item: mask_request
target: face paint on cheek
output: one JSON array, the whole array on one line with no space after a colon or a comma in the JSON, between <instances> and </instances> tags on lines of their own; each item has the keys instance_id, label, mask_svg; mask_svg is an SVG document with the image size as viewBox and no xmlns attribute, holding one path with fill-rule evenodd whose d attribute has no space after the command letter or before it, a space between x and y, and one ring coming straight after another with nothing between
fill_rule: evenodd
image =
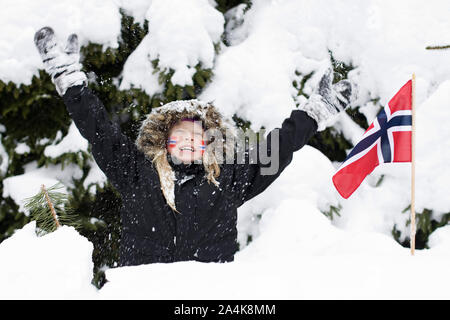
<instances>
[{"instance_id":1,"label":"face paint on cheek","mask_svg":"<svg viewBox=\"0 0 450 320\"><path fill-rule=\"evenodd\" d=\"M177 137L169 137L167 144L167 148L170 150L172 150L177 144Z\"/></svg>"},{"instance_id":2,"label":"face paint on cheek","mask_svg":"<svg viewBox=\"0 0 450 320\"><path fill-rule=\"evenodd\" d=\"M203 155L206 149L205 140L202 139L201 142L201 146L199 148L202 155Z\"/></svg>"}]
</instances>

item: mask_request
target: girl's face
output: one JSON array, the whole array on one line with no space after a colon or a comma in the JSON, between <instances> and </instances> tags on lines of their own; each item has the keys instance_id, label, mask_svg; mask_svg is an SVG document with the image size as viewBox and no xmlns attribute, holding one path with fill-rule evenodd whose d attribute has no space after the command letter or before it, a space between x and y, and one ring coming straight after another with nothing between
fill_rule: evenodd
<instances>
[{"instance_id":1,"label":"girl's face","mask_svg":"<svg viewBox=\"0 0 450 320\"><path fill-rule=\"evenodd\" d=\"M176 158L180 161L187 164L192 162L201 160L206 146L204 140L204 132L200 121L186 120L182 120L173 126L169 133L169 139L167 143L167 149L170 155Z\"/></svg>"}]
</instances>

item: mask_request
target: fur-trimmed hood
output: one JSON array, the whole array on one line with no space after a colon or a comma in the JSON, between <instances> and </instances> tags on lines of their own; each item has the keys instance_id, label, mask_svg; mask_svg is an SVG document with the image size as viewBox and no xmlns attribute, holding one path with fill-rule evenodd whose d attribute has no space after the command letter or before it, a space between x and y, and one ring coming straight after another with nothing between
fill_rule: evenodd
<instances>
[{"instance_id":1,"label":"fur-trimmed hood","mask_svg":"<svg viewBox=\"0 0 450 320\"><path fill-rule=\"evenodd\" d=\"M144 153L146 157L153 162L158 172L161 184L161 188L168 204L176 211L175 205L174 184L175 176L172 168L167 160L167 151L166 147L169 136L169 131L176 123L185 118L192 118L201 120L204 130L215 135L215 139L219 134L222 138L221 145L223 149L222 161L227 156L233 155L234 149L234 139L226 139L231 135L235 138L235 129L229 120L225 120L222 115L211 102L204 102L194 99L192 100L180 100L171 102L154 109L147 115L146 119L142 122L136 142L138 149ZM212 142L212 139L208 139L206 149L202 161L208 181L218 185L216 179L220 174L219 162L215 153L217 150Z\"/></svg>"}]
</instances>

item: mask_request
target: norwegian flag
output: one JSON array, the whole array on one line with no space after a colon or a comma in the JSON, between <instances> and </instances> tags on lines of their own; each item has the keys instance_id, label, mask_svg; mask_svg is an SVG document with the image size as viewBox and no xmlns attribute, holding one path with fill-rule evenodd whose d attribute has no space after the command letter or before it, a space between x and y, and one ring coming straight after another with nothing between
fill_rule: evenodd
<instances>
[{"instance_id":1,"label":"norwegian flag","mask_svg":"<svg viewBox=\"0 0 450 320\"><path fill-rule=\"evenodd\" d=\"M411 157L412 115L412 82L410 79L379 113L376 118L366 131L360 140L348 155L346 159L332 178L334 184L337 190L343 198L347 199L360 185L367 175L369 175L380 163L401 162L411 162L412 156Z\"/></svg>"}]
</instances>

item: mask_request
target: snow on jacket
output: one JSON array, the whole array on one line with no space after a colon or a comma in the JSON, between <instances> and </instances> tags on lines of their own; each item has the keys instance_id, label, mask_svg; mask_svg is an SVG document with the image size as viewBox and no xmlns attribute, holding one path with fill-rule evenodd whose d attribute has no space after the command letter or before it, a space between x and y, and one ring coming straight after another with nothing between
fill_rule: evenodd
<instances>
[{"instance_id":1,"label":"snow on jacket","mask_svg":"<svg viewBox=\"0 0 450 320\"><path fill-rule=\"evenodd\" d=\"M207 262L231 262L238 248L237 237L237 209L244 203L262 192L277 178L292 159L293 153L303 147L317 130L317 123L302 110L293 110L289 118L284 120L279 131L279 168L275 175L261 175L261 170L264 165L260 163L230 164L220 164L220 174L216 179L219 184L209 183L205 166L201 164L175 164L168 159L175 176L174 197L177 213L169 205L161 187L161 181L147 148L142 149L142 141L133 141L120 131L120 127L110 120L102 103L88 87L76 86L68 89L63 98L69 113L83 137L90 142L95 160L108 179L121 195L122 199L121 215L122 221L122 232L120 246L120 266L135 265L159 262L170 262L192 260ZM213 122L211 116L213 110L205 115L204 122L218 123L216 118ZM140 131L140 137L149 132L143 132L145 125L143 124ZM272 132L266 138L269 144Z\"/></svg>"}]
</instances>

